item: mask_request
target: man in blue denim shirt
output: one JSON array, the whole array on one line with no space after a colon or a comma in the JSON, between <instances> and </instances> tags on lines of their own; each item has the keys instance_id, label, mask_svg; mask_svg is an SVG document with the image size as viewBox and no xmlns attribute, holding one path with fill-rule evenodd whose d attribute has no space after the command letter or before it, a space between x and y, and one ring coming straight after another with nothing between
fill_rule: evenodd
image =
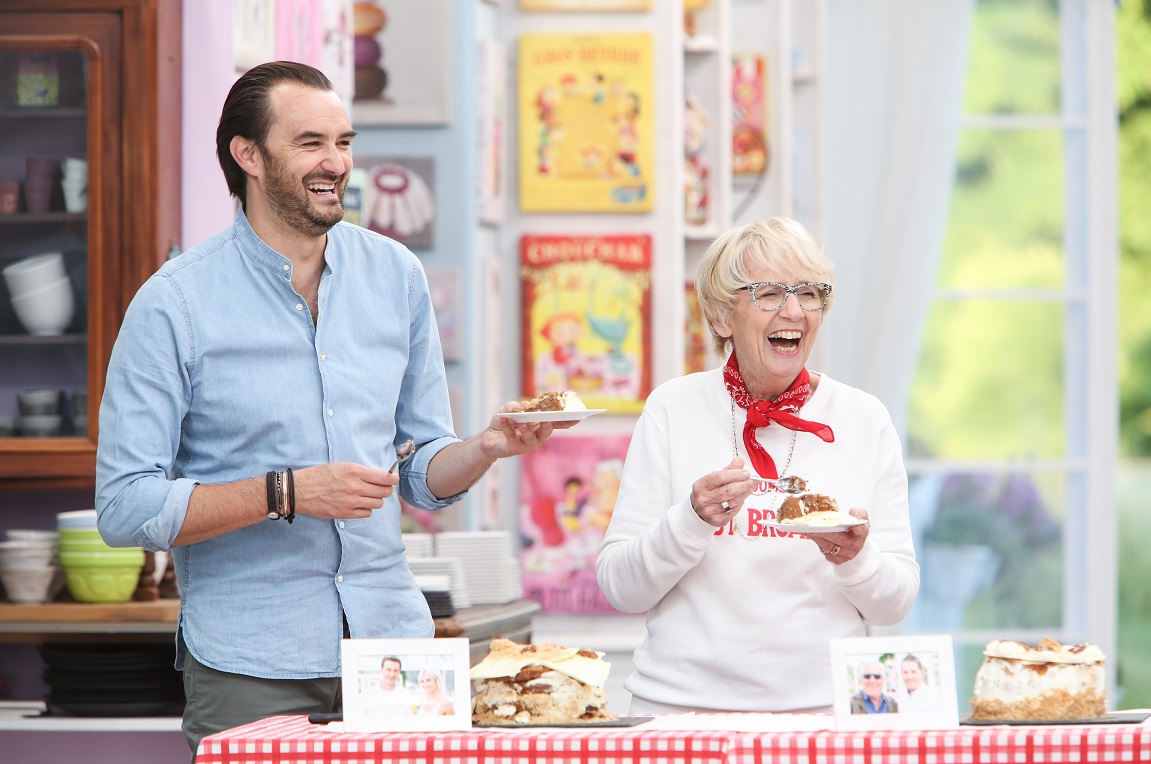
<instances>
[{"instance_id":1,"label":"man in blue denim shirt","mask_svg":"<svg viewBox=\"0 0 1151 764\"><path fill-rule=\"evenodd\" d=\"M126 314L111 357L101 409L96 495L100 532L109 544L171 551L182 595L177 641L177 668L183 670L187 702L183 728L194 751L202 736L280 713L331 712L340 709L340 640L344 637L429 638L435 630L425 601L407 566L401 541L399 495L417 507L437 511L457 501L497 459L533 451L549 439L553 425L520 425L496 414L485 431L463 442L454 436L441 351L424 270L407 248L370 231L341 222L355 135L344 107L324 74L301 64L279 62L256 67L238 80L226 99L217 134L217 154L232 193L244 206L233 226L165 264L139 289ZM391 473L398 445L411 438L419 448Z\"/></svg>"}]
</instances>

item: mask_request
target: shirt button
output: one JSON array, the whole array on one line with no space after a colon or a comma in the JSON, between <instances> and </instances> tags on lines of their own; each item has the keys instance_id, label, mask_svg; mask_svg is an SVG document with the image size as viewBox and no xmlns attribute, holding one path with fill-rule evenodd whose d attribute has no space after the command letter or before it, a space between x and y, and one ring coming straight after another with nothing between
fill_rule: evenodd
<instances>
[{"instance_id":1,"label":"shirt button","mask_svg":"<svg viewBox=\"0 0 1151 764\"><path fill-rule=\"evenodd\" d=\"M326 360L326 353L320 353L319 359L322 361Z\"/></svg>"},{"instance_id":2,"label":"shirt button","mask_svg":"<svg viewBox=\"0 0 1151 764\"><path fill-rule=\"evenodd\" d=\"M337 582L342 583L343 581L343 577L342 575L338 575L337 578Z\"/></svg>"},{"instance_id":3,"label":"shirt button","mask_svg":"<svg viewBox=\"0 0 1151 764\"><path fill-rule=\"evenodd\" d=\"M328 409L328 416L330 417L334 416L334 410L332 409Z\"/></svg>"},{"instance_id":4,"label":"shirt button","mask_svg":"<svg viewBox=\"0 0 1151 764\"><path fill-rule=\"evenodd\" d=\"M286 272L290 270L290 266L289 264L285 264L282 266L284 271Z\"/></svg>"},{"instance_id":5,"label":"shirt button","mask_svg":"<svg viewBox=\"0 0 1151 764\"><path fill-rule=\"evenodd\" d=\"M295 307L297 311L301 311L304 307L302 303L297 303Z\"/></svg>"},{"instance_id":6,"label":"shirt button","mask_svg":"<svg viewBox=\"0 0 1151 764\"><path fill-rule=\"evenodd\" d=\"M341 520L339 523L339 527L342 529L345 528L345 521Z\"/></svg>"}]
</instances>

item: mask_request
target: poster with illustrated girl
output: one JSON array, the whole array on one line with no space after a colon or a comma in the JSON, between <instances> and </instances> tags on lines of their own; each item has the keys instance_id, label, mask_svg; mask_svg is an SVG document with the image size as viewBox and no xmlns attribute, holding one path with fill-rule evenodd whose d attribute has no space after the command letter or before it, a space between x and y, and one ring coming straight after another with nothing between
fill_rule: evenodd
<instances>
[{"instance_id":1,"label":"poster with illustrated girl","mask_svg":"<svg viewBox=\"0 0 1151 764\"><path fill-rule=\"evenodd\" d=\"M638 413L651 387L651 237L644 235L582 236L527 235L521 239L521 272L523 303L522 367L525 398L556 390L575 390L589 409L603 408L618 413Z\"/></svg>"},{"instance_id":2,"label":"poster with illustrated girl","mask_svg":"<svg viewBox=\"0 0 1151 764\"><path fill-rule=\"evenodd\" d=\"M651 210L654 184L653 47L651 34L574 35L526 34L520 37L518 85L520 208L525 212L622 212Z\"/></svg>"},{"instance_id":3,"label":"poster with illustrated girl","mask_svg":"<svg viewBox=\"0 0 1151 764\"><path fill-rule=\"evenodd\" d=\"M557 435L536 451L523 456L520 476L521 515L520 519L524 596L540 603L543 612L617 612L608 603L599 588L594 569L597 552L615 505L623 463L630 439L628 435L570 436Z\"/></svg>"}]
</instances>

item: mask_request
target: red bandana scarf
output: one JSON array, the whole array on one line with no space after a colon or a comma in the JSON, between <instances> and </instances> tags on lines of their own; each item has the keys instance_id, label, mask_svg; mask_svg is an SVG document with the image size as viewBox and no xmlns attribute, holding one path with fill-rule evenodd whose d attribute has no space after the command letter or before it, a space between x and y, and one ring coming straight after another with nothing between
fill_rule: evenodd
<instances>
[{"instance_id":1,"label":"red bandana scarf","mask_svg":"<svg viewBox=\"0 0 1151 764\"><path fill-rule=\"evenodd\" d=\"M757 399L750 394L739 371L738 362L733 351L723 371L725 384L734 402L748 412L743 434L744 440L755 472L759 477L772 478L779 477L774 461L756 437L756 430L770 425L773 421L790 430L813 433L826 442L834 442L834 436L830 426L801 419L796 414L811 396L808 371L804 367L789 388L773 401Z\"/></svg>"}]
</instances>

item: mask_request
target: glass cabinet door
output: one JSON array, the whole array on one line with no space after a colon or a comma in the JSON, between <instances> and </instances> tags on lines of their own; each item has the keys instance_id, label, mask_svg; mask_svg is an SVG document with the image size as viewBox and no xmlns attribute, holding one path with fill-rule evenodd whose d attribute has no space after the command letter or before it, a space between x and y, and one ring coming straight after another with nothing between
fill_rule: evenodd
<instances>
[{"instance_id":1,"label":"glass cabinet door","mask_svg":"<svg viewBox=\"0 0 1151 764\"><path fill-rule=\"evenodd\" d=\"M8 47L0 37L0 271L0 439L20 439L17 448L36 449L44 439L85 438L88 432L89 304L89 142L88 56L80 49Z\"/></svg>"}]
</instances>

